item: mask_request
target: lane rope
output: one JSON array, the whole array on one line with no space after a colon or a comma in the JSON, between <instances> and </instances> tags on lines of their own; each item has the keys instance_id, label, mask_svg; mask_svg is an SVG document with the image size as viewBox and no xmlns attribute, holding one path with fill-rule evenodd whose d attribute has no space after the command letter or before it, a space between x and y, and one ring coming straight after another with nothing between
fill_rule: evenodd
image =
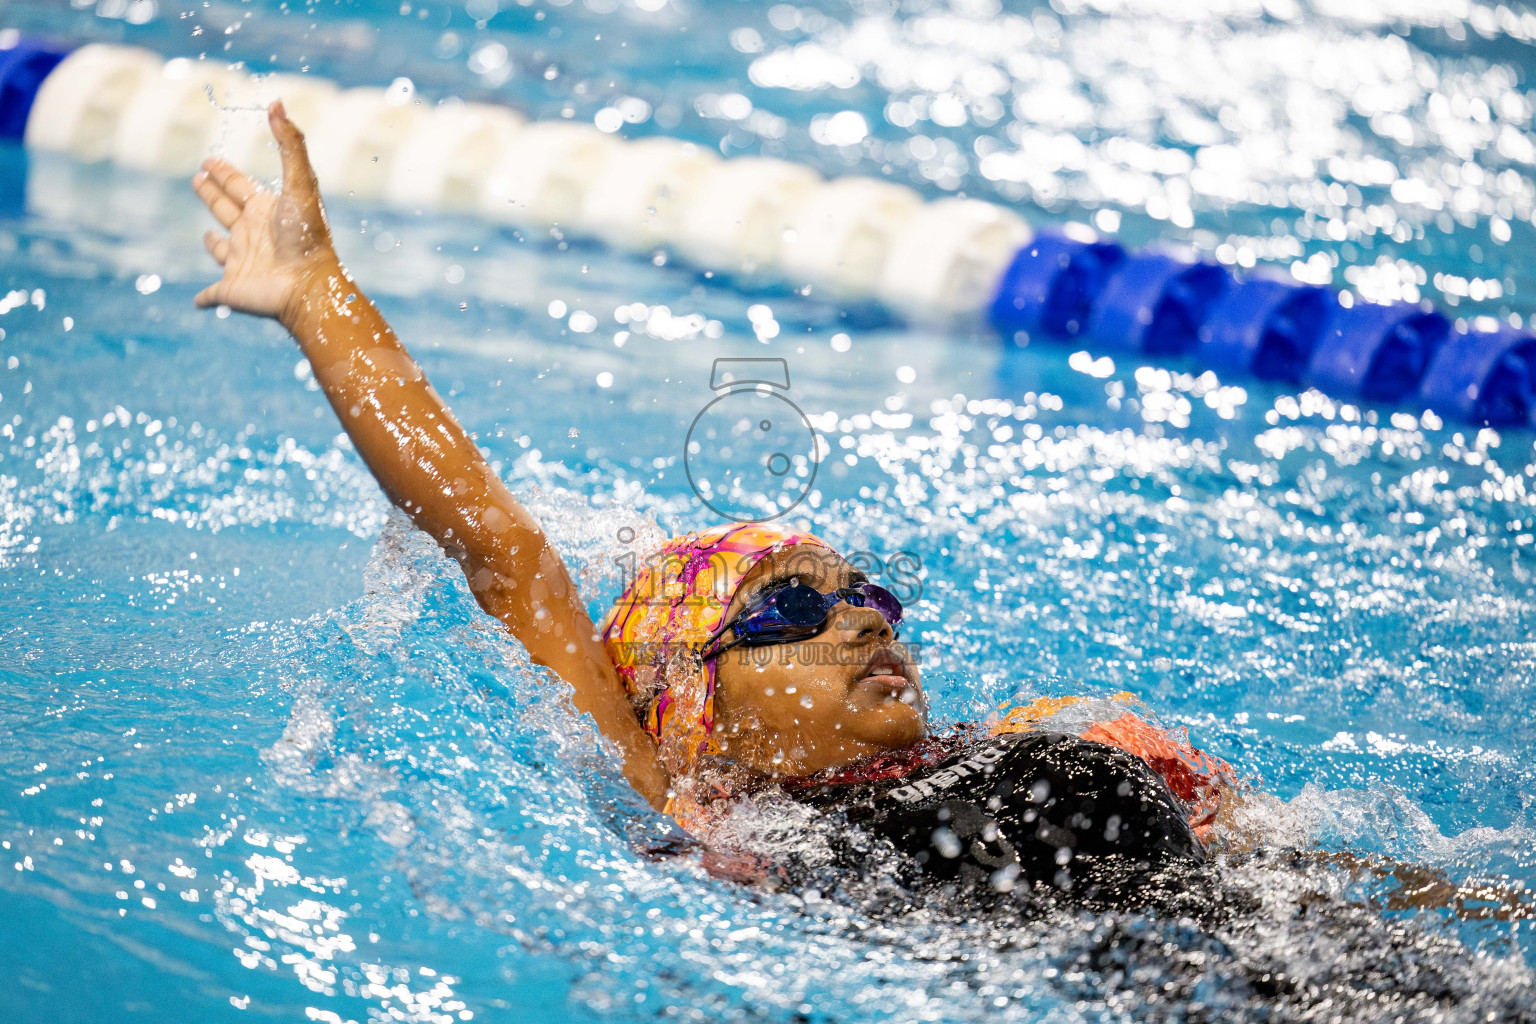
<instances>
[{"instance_id":1,"label":"lane rope","mask_svg":"<svg viewBox=\"0 0 1536 1024\"><path fill-rule=\"evenodd\" d=\"M146 49L95 43L70 50L6 30L0 32L0 138L23 139L26 146L173 175L188 175L212 152L267 179L279 173L263 110L279 96L307 136L322 189L407 209L469 212L519 229L584 235L645 256L659 249L734 279L777 279L849 301L878 301L912 322L941 325L985 321L1010 345L1040 337L1085 346L1091 353L1182 360L1230 377L1244 375L1313 387L1342 400L1396 404L1493 426L1536 426L1536 334L1524 329L1462 330L1427 303L1376 305L1264 270L1237 281L1225 266L1171 250L1134 253L1078 224L1036 233L1019 212L978 199L926 199L906 185L856 175L828 180L811 168L763 156L724 159L711 150L666 136L629 140L571 121L531 121L507 107L450 100L431 107L418 102L409 84L347 90L311 75L252 75L180 57L168 61Z\"/></svg>"}]
</instances>

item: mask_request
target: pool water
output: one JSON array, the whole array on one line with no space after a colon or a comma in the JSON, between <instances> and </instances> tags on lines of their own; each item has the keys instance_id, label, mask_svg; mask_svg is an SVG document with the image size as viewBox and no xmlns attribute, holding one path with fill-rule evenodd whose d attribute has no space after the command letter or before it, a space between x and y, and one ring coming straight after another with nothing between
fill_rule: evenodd
<instances>
[{"instance_id":1,"label":"pool water","mask_svg":"<svg viewBox=\"0 0 1536 1024\"><path fill-rule=\"evenodd\" d=\"M809 891L764 894L707 876L673 825L633 797L592 728L473 601L457 569L387 507L280 328L190 307L211 272L199 240L206 217L183 183L0 149L6 204L0 226L0 902L0 1017L6 1020L1073 1020L1291 1016L1230 965L1229 951L1315 981L1396 958L1440 979L1439 1019L1513 1019L1531 1006L1536 946L1527 927L1373 908L1341 930L1283 913L1305 885L1352 893L1344 873L1230 868L1271 900L1251 924L1213 939L1189 923L1063 917L1045 923L886 918ZM1532 643L1536 532L1534 436L1444 423L1413 408L1353 408L1311 392L1036 345L1005 349L977 329L927 330L770 283L733 284L569 240L529 238L476 221L367 207L333 199L338 247L467 426L576 567L595 612L615 595L625 557L670 532L718 521L688 488L681 450L717 357L779 357L827 452L795 521L904 575L936 721L975 720L1012 695L1131 692L1280 802L1265 813L1269 842L1391 856L1465 879L1536 885L1536 644ZM1463 317L1533 316L1531 15L1480 5L1100 2L753 5L560 4L109 4L89 8L0 3L0 24L369 82L407 74L423 96L499 97L545 117L628 110L633 134L660 132L852 170L1015 203L1032 220L1091 219L1133 241L1181 240L1230 263L1270 262L1373 298L1430 298ZM1339 1018L1376 1019L1371 1002L1338 1005ZM1415 935L1415 956L1393 952L1396 928ZM1113 931L1123 960L1097 955Z\"/></svg>"}]
</instances>

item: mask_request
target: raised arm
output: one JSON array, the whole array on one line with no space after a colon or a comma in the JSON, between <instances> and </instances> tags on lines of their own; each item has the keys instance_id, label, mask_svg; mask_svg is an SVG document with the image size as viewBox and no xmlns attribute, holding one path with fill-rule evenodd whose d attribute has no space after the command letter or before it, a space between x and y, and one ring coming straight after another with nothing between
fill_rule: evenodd
<instances>
[{"instance_id":1,"label":"raised arm","mask_svg":"<svg viewBox=\"0 0 1536 1024\"><path fill-rule=\"evenodd\" d=\"M371 301L360 290L335 255L316 182L300 132L277 102L269 109L269 121L280 148L283 171L282 192L273 193L225 161L209 160L193 181L194 188L229 234L210 230L204 240L224 276L195 297L198 307L222 306L279 320L295 338L338 417L387 496L459 562L481 607L506 624L536 662L548 666L574 687L576 708L593 716L601 730L622 752L626 777L655 807L664 804L668 783L651 738L642 730L567 569L536 521L498 478Z\"/></svg>"}]
</instances>

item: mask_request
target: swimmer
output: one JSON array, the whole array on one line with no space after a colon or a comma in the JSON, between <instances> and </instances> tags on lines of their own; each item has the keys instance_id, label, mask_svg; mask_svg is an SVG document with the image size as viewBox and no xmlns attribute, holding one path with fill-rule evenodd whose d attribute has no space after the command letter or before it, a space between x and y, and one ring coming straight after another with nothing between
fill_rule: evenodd
<instances>
[{"instance_id":1,"label":"swimmer","mask_svg":"<svg viewBox=\"0 0 1536 1024\"><path fill-rule=\"evenodd\" d=\"M646 563L601 623L593 623L568 570L536 520L500 480L379 312L337 258L302 135L276 102L267 113L282 156L282 190L273 192L223 160L206 160L192 185L225 231L208 231L205 245L224 273L194 301L279 320L293 336L330 404L386 495L458 562L478 603L573 690L574 702L615 746L633 789L705 841L737 802L772 793L858 829L881 847L850 839L838 853L842 863L867 873L874 864L910 883L963 886L990 894L1038 888L1108 905L1146 904L1148 880L1199 867L1218 824L1229 823L1240 802L1228 765L1148 722L1133 698L1050 698L1000 711L985 723L933 736L918 666L901 638L902 604L815 535L768 524L730 524L674 538ZM770 882L778 869L717 846L710 862L723 874Z\"/></svg>"}]
</instances>

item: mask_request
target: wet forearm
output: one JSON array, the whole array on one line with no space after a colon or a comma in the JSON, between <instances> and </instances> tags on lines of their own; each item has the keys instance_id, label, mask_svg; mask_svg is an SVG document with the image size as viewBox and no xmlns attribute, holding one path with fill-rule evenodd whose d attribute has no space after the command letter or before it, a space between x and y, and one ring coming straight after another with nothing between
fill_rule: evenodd
<instances>
[{"instance_id":1,"label":"wet forearm","mask_svg":"<svg viewBox=\"0 0 1536 1024\"><path fill-rule=\"evenodd\" d=\"M622 749L628 780L657 807L665 798L667 780L655 759L654 744L640 728L563 563L538 524L498 478L378 310L336 262L310 274L280 317L310 362L312 372L360 454L389 498L458 560L480 605L508 626L538 663L549 667L574 687L576 709L592 715L601 731Z\"/></svg>"},{"instance_id":2,"label":"wet forearm","mask_svg":"<svg viewBox=\"0 0 1536 1024\"><path fill-rule=\"evenodd\" d=\"M534 542L524 557L536 561L542 537L538 528L495 477L477 447L433 389L424 374L374 304L355 286L339 263L312 272L281 318L310 362L312 372L360 454L388 496L452 553L486 555L487 534L512 534L507 543L492 545L514 561L522 552L515 541Z\"/></svg>"}]
</instances>

